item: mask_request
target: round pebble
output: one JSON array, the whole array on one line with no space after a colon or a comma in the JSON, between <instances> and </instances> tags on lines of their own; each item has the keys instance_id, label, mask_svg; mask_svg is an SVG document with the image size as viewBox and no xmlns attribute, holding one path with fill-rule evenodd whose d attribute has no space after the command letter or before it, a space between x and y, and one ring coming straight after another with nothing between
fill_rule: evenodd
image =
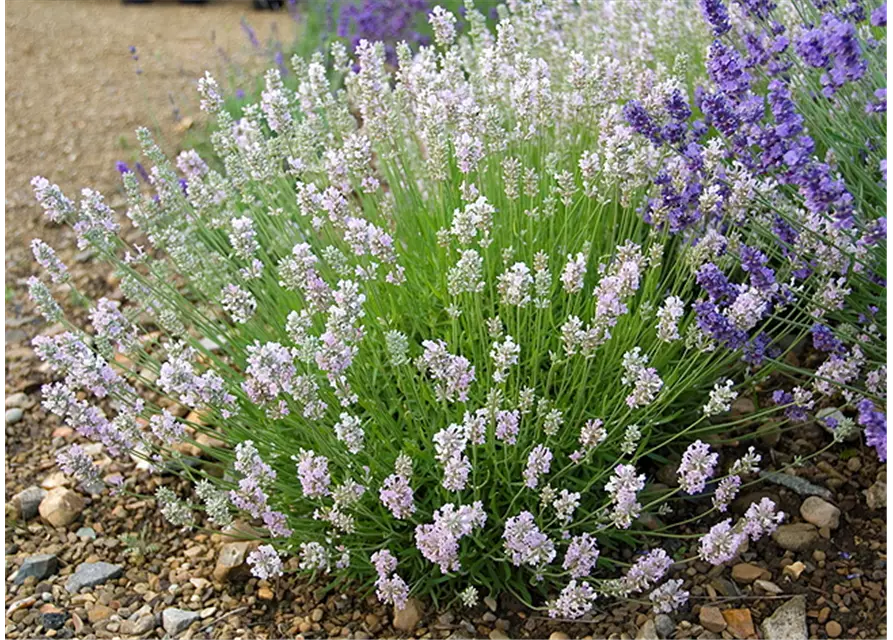
<instances>
[{"instance_id":1,"label":"round pebble","mask_svg":"<svg viewBox=\"0 0 893 640\"><path fill-rule=\"evenodd\" d=\"M14 424L18 422L22 419L23 415L23 409L16 407L6 410L5 415L5 420L6 424L10 425Z\"/></svg>"},{"instance_id":2,"label":"round pebble","mask_svg":"<svg viewBox=\"0 0 893 640\"><path fill-rule=\"evenodd\" d=\"M832 638L836 638L840 636L842 632L841 624L833 620L828 622L825 626L825 630L828 636Z\"/></svg>"}]
</instances>

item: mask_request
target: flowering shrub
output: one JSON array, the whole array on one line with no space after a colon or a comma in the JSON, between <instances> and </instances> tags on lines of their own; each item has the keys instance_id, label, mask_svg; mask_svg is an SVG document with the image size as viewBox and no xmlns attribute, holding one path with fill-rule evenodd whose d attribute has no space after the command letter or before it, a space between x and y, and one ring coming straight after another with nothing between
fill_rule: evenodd
<instances>
[{"instance_id":1,"label":"flowering shrub","mask_svg":"<svg viewBox=\"0 0 893 640\"><path fill-rule=\"evenodd\" d=\"M770 534L784 516L765 498L736 520L723 517L740 488L760 469L758 452L722 459L707 437L776 410L726 419L747 375L767 376L780 365L773 354L807 313L789 281L800 263L779 259L755 209L769 187L729 160L718 139L698 146L709 125L688 122L713 99L705 93L693 109L689 94L699 42L708 42L708 25L682 6L661 2L645 13L630 7L515 2L504 9L494 37L481 14L468 5L466 34L458 38L452 13L436 9L429 15L435 44L414 54L400 44L393 76L387 71L384 46L360 40L352 57L336 42L330 52L345 89L333 89L320 56L293 60L298 89L287 90L277 69L267 72L260 101L233 120L211 75L198 82L203 108L218 120L212 159L187 150L171 163L142 129L151 193L129 171L123 174L130 221L146 236L142 244L123 241L116 216L98 193L85 189L78 205L41 177L34 189L50 220L72 224L80 240L116 266L125 303L101 299L91 308L91 334L74 328L35 340L35 348L60 379L44 388L44 406L113 453L131 451L194 480L196 496L156 495L164 515L177 525L193 525L198 512L218 527L248 520L264 542L249 557L255 576L270 580L289 569L367 579L381 600L402 608L410 594L449 597L471 606L482 593L512 592L530 604L534 592L550 594L549 614L569 618L585 615L598 595L648 595L656 611L671 611L688 600L680 580L663 580L674 561L728 562L745 542ZM713 523L691 558L675 558L641 543L667 530L647 531L642 517L671 514L670 500L681 493L702 496L700 513ZM60 453L60 465L87 483L98 476L83 448ZM653 482L655 465L673 448L682 452L675 489ZM52 282L65 283L66 269L48 246L37 240L33 251ZM50 322L62 319L49 284L34 278L32 296ZM643 546L631 566L611 554L623 542ZM720 116L711 116L710 128L724 134Z\"/></svg>"}]
</instances>

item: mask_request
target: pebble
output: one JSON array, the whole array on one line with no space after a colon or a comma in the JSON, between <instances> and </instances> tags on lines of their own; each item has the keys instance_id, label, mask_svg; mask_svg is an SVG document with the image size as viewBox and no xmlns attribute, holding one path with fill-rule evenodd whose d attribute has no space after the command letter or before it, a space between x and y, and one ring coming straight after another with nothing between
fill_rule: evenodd
<instances>
[{"instance_id":1,"label":"pebble","mask_svg":"<svg viewBox=\"0 0 893 640\"><path fill-rule=\"evenodd\" d=\"M747 563L740 563L733 566L731 574L733 579L737 582L744 584L749 584L761 577L765 570L763 568Z\"/></svg>"},{"instance_id":2,"label":"pebble","mask_svg":"<svg viewBox=\"0 0 893 640\"><path fill-rule=\"evenodd\" d=\"M670 638L674 633L676 626L673 620L669 615L661 613L656 616L654 620L657 633L659 638L663 639Z\"/></svg>"},{"instance_id":3,"label":"pebble","mask_svg":"<svg viewBox=\"0 0 893 640\"><path fill-rule=\"evenodd\" d=\"M29 520L37 516L39 511L39 506L42 501L47 495L47 491L37 486L31 486L13 496L13 504L19 513L19 517L25 520Z\"/></svg>"},{"instance_id":4,"label":"pebble","mask_svg":"<svg viewBox=\"0 0 893 640\"><path fill-rule=\"evenodd\" d=\"M133 620L129 619L123 622L120 627L120 630L123 635L142 635L151 631L155 628L155 616L150 613L135 616Z\"/></svg>"},{"instance_id":5,"label":"pebble","mask_svg":"<svg viewBox=\"0 0 893 640\"><path fill-rule=\"evenodd\" d=\"M58 566L58 559L56 555L52 554L40 554L26 558L16 575L14 582L16 584L22 584L29 577L34 577L39 581L56 573Z\"/></svg>"},{"instance_id":6,"label":"pebble","mask_svg":"<svg viewBox=\"0 0 893 640\"><path fill-rule=\"evenodd\" d=\"M550 634L549 640L570 640L570 637L566 633L559 631L555 631Z\"/></svg>"},{"instance_id":7,"label":"pebble","mask_svg":"<svg viewBox=\"0 0 893 640\"><path fill-rule=\"evenodd\" d=\"M94 540L98 537L94 529L90 527L82 527L77 530L76 535L78 538L86 540Z\"/></svg>"},{"instance_id":8,"label":"pebble","mask_svg":"<svg viewBox=\"0 0 893 640\"><path fill-rule=\"evenodd\" d=\"M727 623L720 610L716 607L701 607L699 615L699 623L707 630L717 633L724 631L727 627Z\"/></svg>"},{"instance_id":9,"label":"pebble","mask_svg":"<svg viewBox=\"0 0 893 640\"><path fill-rule=\"evenodd\" d=\"M311 620L317 623L323 620L324 612L322 608L317 608L312 611L311 616Z\"/></svg>"},{"instance_id":10,"label":"pebble","mask_svg":"<svg viewBox=\"0 0 893 640\"><path fill-rule=\"evenodd\" d=\"M648 618L637 631L636 640L659 640L654 621Z\"/></svg>"},{"instance_id":11,"label":"pebble","mask_svg":"<svg viewBox=\"0 0 893 640\"><path fill-rule=\"evenodd\" d=\"M23 411L21 408L15 407L6 410L5 415L5 421L7 425L17 424L23 417Z\"/></svg>"},{"instance_id":12,"label":"pebble","mask_svg":"<svg viewBox=\"0 0 893 640\"><path fill-rule=\"evenodd\" d=\"M234 581L239 579L246 578L251 574L247 562L247 556L250 550L254 545L250 542L230 542L222 546L213 573L214 580L221 582Z\"/></svg>"},{"instance_id":13,"label":"pebble","mask_svg":"<svg viewBox=\"0 0 893 640\"><path fill-rule=\"evenodd\" d=\"M753 622L751 613L749 609L726 609L722 614L727 624L727 630L736 638L743 640L756 638L756 631Z\"/></svg>"},{"instance_id":14,"label":"pebble","mask_svg":"<svg viewBox=\"0 0 893 640\"><path fill-rule=\"evenodd\" d=\"M422 618L421 611L421 604L416 598L409 598L403 608L394 610L393 621L393 627L399 631L409 632L413 631Z\"/></svg>"},{"instance_id":15,"label":"pebble","mask_svg":"<svg viewBox=\"0 0 893 640\"><path fill-rule=\"evenodd\" d=\"M55 611L48 611L41 614L41 622L44 628L50 630L58 630L63 627L68 616L63 612L57 610Z\"/></svg>"},{"instance_id":16,"label":"pebble","mask_svg":"<svg viewBox=\"0 0 893 640\"><path fill-rule=\"evenodd\" d=\"M5 408L25 408L29 403L28 396L22 392L16 392L6 397L5 404Z\"/></svg>"},{"instance_id":17,"label":"pebble","mask_svg":"<svg viewBox=\"0 0 893 640\"><path fill-rule=\"evenodd\" d=\"M802 561L797 561L783 567L783 576L792 578L795 580L799 578L802 573L806 568L806 566Z\"/></svg>"},{"instance_id":18,"label":"pebble","mask_svg":"<svg viewBox=\"0 0 893 640\"><path fill-rule=\"evenodd\" d=\"M835 529L839 527L840 509L819 497L815 496L809 496L802 504L800 508L801 515L807 522L811 523L820 528L827 527L831 529Z\"/></svg>"},{"instance_id":19,"label":"pebble","mask_svg":"<svg viewBox=\"0 0 893 640\"><path fill-rule=\"evenodd\" d=\"M806 601L804 596L799 595L792 598L776 609L771 616L762 621L760 627L764 640L807 640L808 634L806 619Z\"/></svg>"},{"instance_id":20,"label":"pebble","mask_svg":"<svg viewBox=\"0 0 893 640\"><path fill-rule=\"evenodd\" d=\"M190 611L174 608L167 608L162 613L162 626L166 632L172 636L177 636L188 628L191 624L200 619L199 613L194 611Z\"/></svg>"},{"instance_id":21,"label":"pebble","mask_svg":"<svg viewBox=\"0 0 893 640\"><path fill-rule=\"evenodd\" d=\"M57 470L46 476L41 482L41 487L47 490L51 490L60 487L64 487L69 483L68 478L62 470Z\"/></svg>"},{"instance_id":22,"label":"pebble","mask_svg":"<svg viewBox=\"0 0 893 640\"><path fill-rule=\"evenodd\" d=\"M867 505L870 509L875 510L886 508L886 482L882 480L879 480L866 490L864 492Z\"/></svg>"},{"instance_id":23,"label":"pebble","mask_svg":"<svg viewBox=\"0 0 893 640\"><path fill-rule=\"evenodd\" d=\"M257 595L258 599L268 601L272 600L274 597L274 593L269 587L263 587L258 590Z\"/></svg>"},{"instance_id":24,"label":"pebble","mask_svg":"<svg viewBox=\"0 0 893 640\"><path fill-rule=\"evenodd\" d=\"M77 593L81 588L97 586L106 582L106 581L120 577L123 573L123 567L104 562L96 562L94 563L83 563L78 566L74 574L71 575L65 585L66 590L70 593Z\"/></svg>"},{"instance_id":25,"label":"pebble","mask_svg":"<svg viewBox=\"0 0 893 640\"><path fill-rule=\"evenodd\" d=\"M816 527L810 523L796 523L790 524L780 525L772 535L773 540L784 549L792 551L802 551L807 549L814 545L819 536Z\"/></svg>"},{"instance_id":26,"label":"pebble","mask_svg":"<svg viewBox=\"0 0 893 640\"><path fill-rule=\"evenodd\" d=\"M51 490L43 499L38 508L41 518L49 524L56 527L65 527L76 519L84 509L85 505L84 499L74 492L63 487L58 487Z\"/></svg>"},{"instance_id":27,"label":"pebble","mask_svg":"<svg viewBox=\"0 0 893 640\"><path fill-rule=\"evenodd\" d=\"M840 636L842 632L842 626L836 621L833 620L826 623L825 630L828 636L832 638L836 638Z\"/></svg>"},{"instance_id":28,"label":"pebble","mask_svg":"<svg viewBox=\"0 0 893 640\"><path fill-rule=\"evenodd\" d=\"M500 629L494 629L489 632L488 637L492 640L509 640L509 636L505 632Z\"/></svg>"},{"instance_id":29,"label":"pebble","mask_svg":"<svg viewBox=\"0 0 893 640\"><path fill-rule=\"evenodd\" d=\"M768 593L775 594L779 594L783 593L783 589L773 582L767 580L759 579L754 581L754 585L761 588Z\"/></svg>"},{"instance_id":30,"label":"pebble","mask_svg":"<svg viewBox=\"0 0 893 640\"><path fill-rule=\"evenodd\" d=\"M100 604L96 604L89 608L87 612L88 619L92 625L108 618L115 613L114 610L107 606Z\"/></svg>"}]
</instances>

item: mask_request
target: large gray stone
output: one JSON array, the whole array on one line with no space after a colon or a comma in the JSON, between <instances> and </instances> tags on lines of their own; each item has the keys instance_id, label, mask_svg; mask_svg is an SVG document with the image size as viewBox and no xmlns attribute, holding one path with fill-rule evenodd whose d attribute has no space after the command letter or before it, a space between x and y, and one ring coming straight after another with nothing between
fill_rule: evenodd
<instances>
[{"instance_id":1,"label":"large gray stone","mask_svg":"<svg viewBox=\"0 0 893 640\"><path fill-rule=\"evenodd\" d=\"M81 588L88 587L93 587L105 583L106 581L120 577L123 573L123 567L104 562L98 562L96 563L83 563L78 566L74 574L71 575L65 585L66 590L71 593L77 593Z\"/></svg>"},{"instance_id":2,"label":"large gray stone","mask_svg":"<svg viewBox=\"0 0 893 640\"><path fill-rule=\"evenodd\" d=\"M194 622L200 619L200 614L197 612L173 608L167 608L162 613L162 625L165 631L172 636L176 636L185 631Z\"/></svg>"},{"instance_id":3,"label":"large gray stone","mask_svg":"<svg viewBox=\"0 0 893 640\"><path fill-rule=\"evenodd\" d=\"M806 604L804 596L799 595L792 598L780 607L768 618L763 621L760 626L763 637L767 640L807 640L808 632L806 617Z\"/></svg>"},{"instance_id":4,"label":"large gray stone","mask_svg":"<svg viewBox=\"0 0 893 640\"><path fill-rule=\"evenodd\" d=\"M56 556L52 554L41 554L27 557L16 574L14 582L18 585L23 583L26 578L33 576L39 580L43 579L54 574L58 568L58 560Z\"/></svg>"},{"instance_id":5,"label":"large gray stone","mask_svg":"<svg viewBox=\"0 0 893 640\"><path fill-rule=\"evenodd\" d=\"M17 510L20 518L24 520L32 519L38 515L39 505L47 494L47 491L38 486L32 485L14 496L13 499L13 505Z\"/></svg>"}]
</instances>

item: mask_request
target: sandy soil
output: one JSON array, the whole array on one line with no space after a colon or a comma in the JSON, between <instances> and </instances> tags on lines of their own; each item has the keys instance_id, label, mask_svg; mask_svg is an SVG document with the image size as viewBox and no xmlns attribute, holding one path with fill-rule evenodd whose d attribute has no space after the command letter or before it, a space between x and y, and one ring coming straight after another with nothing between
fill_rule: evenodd
<instances>
[{"instance_id":1,"label":"sandy soil","mask_svg":"<svg viewBox=\"0 0 893 640\"><path fill-rule=\"evenodd\" d=\"M114 0L12 0L6 4L6 228L7 267L13 266L15 278L29 271L20 263L31 259L26 247L31 238L42 233L42 223L28 183L33 175L42 174L72 195L85 185L112 194L120 187L115 162L136 160L138 152L134 131L139 125L151 126L168 152L174 150L188 121L199 122L195 83L206 68L223 77L226 64L223 52L238 64L264 64L239 25L244 15L264 39L275 22L283 37L292 33L291 19L286 12L255 12L249 0L212 0L208 5L184 5L167 0L143 5L123 5ZM135 45L139 59L134 62L128 48Z\"/></svg>"}]
</instances>

